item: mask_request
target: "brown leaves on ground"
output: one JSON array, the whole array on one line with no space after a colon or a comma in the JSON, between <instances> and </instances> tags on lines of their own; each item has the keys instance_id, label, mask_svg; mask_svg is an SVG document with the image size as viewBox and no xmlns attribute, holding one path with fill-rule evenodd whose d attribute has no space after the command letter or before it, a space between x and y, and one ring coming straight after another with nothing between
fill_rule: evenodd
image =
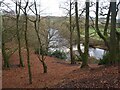
<instances>
[{"instance_id":1,"label":"brown leaves on ground","mask_svg":"<svg viewBox=\"0 0 120 90\"><path fill-rule=\"evenodd\" d=\"M119 75L118 68L117 66L103 67L103 66L98 68L92 69L94 68L90 69L82 70L81 69L73 71L67 76L66 77L72 76L72 80L71 78L66 79L65 77L65 80L58 84L53 87L60 88L120 88L120 79Z\"/></svg>"},{"instance_id":2,"label":"brown leaves on ground","mask_svg":"<svg viewBox=\"0 0 120 90\"><path fill-rule=\"evenodd\" d=\"M99 88L106 87L111 87L118 88L120 82L118 76L119 75L118 68L117 66L113 66L107 67L102 66L98 67L98 65L91 64L89 69L80 69L80 64L72 65L68 62L56 59L57 58L50 57L46 57L46 59L45 61L48 67L48 73L44 74L41 62L39 61L36 55L32 52L30 54L31 59L30 62L31 62L32 78L33 83L31 85L29 84L28 75L28 70L27 66L26 53L23 51L22 53L25 66L24 68L16 66L20 63L19 62L18 54L15 53L10 59L11 68L9 69L4 69L2 73L2 82L3 88L46 88L44 87L52 88L50 87L59 88L81 88L90 87L88 88L97 87L101 87Z\"/></svg>"},{"instance_id":3,"label":"brown leaves on ground","mask_svg":"<svg viewBox=\"0 0 120 90\"><path fill-rule=\"evenodd\" d=\"M25 67L21 68L23 67L18 67L19 61L18 54L14 54L9 61L10 61L11 67L10 69L4 69L3 72L2 78L3 88L39 88L50 87L57 83L66 75L72 71L79 68L79 65L71 65L67 62L59 60L55 59L57 58L50 57L46 57L46 60L45 61L48 67L48 73L44 74L43 72L43 68L41 62L38 60L37 55L36 56L33 52L29 53L32 55L30 55L31 59L30 58L31 65L32 75L32 79L33 83L30 85L29 83L27 63L26 57L26 53L24 52L22 52L24 59L23 58L25 66Z\"/></svg>"}]
</instances>

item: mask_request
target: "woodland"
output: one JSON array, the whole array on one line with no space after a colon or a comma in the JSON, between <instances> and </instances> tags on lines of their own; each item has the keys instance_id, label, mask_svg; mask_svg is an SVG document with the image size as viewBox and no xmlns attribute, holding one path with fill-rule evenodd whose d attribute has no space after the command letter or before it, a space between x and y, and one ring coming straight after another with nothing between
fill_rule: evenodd
<instances>
[{"instance_id":1,"label":"woodland","mask_svg":"<svg viewBox=\"0 0 120 90\"><path fill-rule=\"evenodd\" d=\"M1 0L0 3L0 53L1 73L0 80L2 83L2 89L17 88L47 88L45 89L54 88L114 88L120 88L120 76L119 78L120 70L120 20L119 16L120 0L110 0L112 1L104 0L97 0L93 1L91 0L87 0L81 4L81 0L68 0L60 5L60 9L61 8L65 14L64 16L51 16L49 15L43 16L40 14L44 11L40 10L40 3L37 2L40 0L11 0L14 6L14 9L12 8L10 3L7 3L3 0Z\"/></svg>"}]
</instances>

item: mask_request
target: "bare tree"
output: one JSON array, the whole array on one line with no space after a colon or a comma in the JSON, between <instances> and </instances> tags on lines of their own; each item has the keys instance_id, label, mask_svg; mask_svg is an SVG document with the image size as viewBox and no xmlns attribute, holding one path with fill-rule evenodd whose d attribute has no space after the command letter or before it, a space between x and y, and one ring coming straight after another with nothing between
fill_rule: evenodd
<instances>
[{"instance_id":1,"label":"bare tree","mask_svg":"<svg viewBox=\"0 0 120 90\"><path fill-rule=\"evenodd\" d=\"M4 62L4 67L9 68L9 65L8 56L5 50L5 46L4 35L2 31L2 55Z\"/></svg>"},{"instance_id":2,"label":"bare tree","mask_svg":"<svg viewBox=\"0 0 120 90\"><path fill-rule=\"evenodd\" d=\"M118 7L120 3L119 1L117 5L116 1L113 2L112 0L110 1L110 5L108 9L108 13L106 14L101 14L104 15L102 16L107 15L106 21L104 29L104 36L99 29L98 24L98 19L99 5L99 1L97 0L96 5L96 24L95 25L97 33L100 37L101 38L104 40L105 44L108 48L109 54L110 52L109 57L109 64L115 64L113 63L117 62L117 60L119 57L119 51L120 53L119 46L119 39L118 41L119 37L118 36L120 35L119 32L116 31L116 18L118 10ZM108 31L108 27L110 19L111 16L110 32L110 37Z\"/></svg>"},{"instance_id":3,"label":"bare tree","mask_svg":"<svg viewBox=\"0 0 120 90\"><path fill-rule=\"evenodd\" d=\"M45 57L43 45L42 45L40 36L39 35L39 31L40 27L39 29L40 25L39 27L40 23L40 15L38 13L36 1L34 0L34 3L35 11L31 9L31 6L29 7L34 14L36 15L35 20L28 19L34 23L35 29L37 36L39 44L39 51L38 58L41 62L43 66L44 73L47 73L47 66L45 62ZM40 55L41 52L41 57Z\"/></svg>"},{"instance_id":4,"label":"bare tree","mask_svg":"<svg viewBox=\"0 0 120 90\"><path fill-rule=\"evenodd\" d=\"M9 67L9 63L7 57L7 55L5 49L5 45L3 33L3 26L2 28L3 25L2 20L3 22L2 17L2 13L0 11L0 29L1 31L0 32L2 36L1 35L2 41L1 39L2 47L2 56L4 60L4 67ZM1 0L0 5L1 7L2 2Z\"/></svg>"},{"instance_id":5,"label":"bare tree","mask_svg":"<svg viewBox=\"0 0 120 90\"><path fill-rule=\"evenodd\" d=\"M70 0L70 4L68 5L70 5L69 16L70 29L70 54L71 60L71 64L75 64L75 61L73 57L73 45L72 44L73 40L73 36L72 23L72 13L71 12L72 8L72 4L71 0Z\"/></svg>"},{"instance_id":6,"label":"bare tree","mask_svg":"<svg viewBox=\"0 0 120 90\"><path fill-rule=\"evenodd\" d=\"M32 75L31 71L30 58L29 46L28 42L28 38L27 34L28 30L28 18L27 9L29 5L29 0L28 0L25 2L25 6L23 7L19 4L21 3L18 4L19 8L23 11L25 19L25 31L24 29L25 37L25 42L27 53L27 59L28 69L29 79L29 83L32 84Z\"/></svg>"},{"instance_id":7,"label":"bare tree","mask_svg":"<svg viewBox=\"0 0 120 90\"><path fill-rule=\"evenodd\" d=\"M16 1L16 31L17 35L18 45L19 49L18 47L19 51L19 54L20 66L24 67L24 66L21 53L21 43L19 31L19 21L20 11L20 7L18 7L18 1ZM20 0L19 4L21 5L21 0Z\"/></svg>"},{"instance_id":8,"label":"bare tree","mask_svg":"<svg viewBox=\"0 0 120 90\"><path fill-rule=\"evenodd\" d=\"M114 1L109 2L111 3L111 25L110 38L110 59L109 59L111 64L114 64L116 62L117 56L117 44L116 31L116 0L113 2Z\"/></svg>"},{"instance_id":9,"label":"bare tree","mask_svg":"<svg viewBox=\"0 0 120 90\"><path fill-rule=\"evenodd\" d=\"M89 2L91 1L87 0L86 1L86 13L85 26L85 47L84 52L83 59L82 63L81 68L88 66L87 62L88 60L88 58L89 54L88 56L89 46L89 9L90 3Z\"/></svg>"},{"instance_id":10,"label":"bare tree","mask_svg":"<svg viewBox=\"0 0 120 90\"><path fill-rule=\"evenodd\" d=\"M62 7L60 8L62 8L68 12L67 15L69 15L69 24L70 25L66 24L67 29L68 27L69 29L70 34L69 39L70 53L71 64L75 64L74 56L73 51L73 32L75 28L75 25L73 21L73 17L72 14L73 16L72 9L73 11L73 6L74 2L71 0L68 2L66 2L67 6L70 6L68 8Z\"/></svg>"}]
</instances>

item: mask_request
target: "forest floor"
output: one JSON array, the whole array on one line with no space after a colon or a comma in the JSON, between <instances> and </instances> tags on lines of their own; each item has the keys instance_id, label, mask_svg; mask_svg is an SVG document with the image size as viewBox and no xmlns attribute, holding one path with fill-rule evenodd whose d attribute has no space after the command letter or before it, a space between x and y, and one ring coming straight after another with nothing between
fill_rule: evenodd
<instances>
[{"instance_id":1,"label":"forest floor","mask_svg":"<svg viewBox=\"0 0 120 90\"><path fill-rule=\"evenodd\" d=\"M115 88L120 88L120 76L119 78L120 70L118 73L118 66L106 66L108 67L103 66L99 66L95 64L89 64L90 68L80 69L80 64L71 65L70 62L65 61L61 60L51 57L46 57L46 59L45 61L48 67L48 73L44 74L43 71L41 62L38 59L36 55L32 52L30 52L31 56L30 54L31 61L30 59L31 64L32 76L32 84L29 84L28 72L26 56L26 52L24 51L22 51L25 66L24 68L20 67L18 67L19 61L18 55L17 53L13 54L9 61L11 65L10 69L7 69L3 68L2 75L2 87L5 88L87 88L97 88L95 87L102 88L110 87Z\"/></svg>"}]
</instances>

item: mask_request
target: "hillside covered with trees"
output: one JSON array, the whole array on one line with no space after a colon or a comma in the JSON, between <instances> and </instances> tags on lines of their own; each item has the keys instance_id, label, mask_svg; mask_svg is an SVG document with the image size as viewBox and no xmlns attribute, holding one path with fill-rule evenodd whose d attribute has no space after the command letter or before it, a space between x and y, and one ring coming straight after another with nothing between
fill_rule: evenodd
<instances>
[{"instance_id":1,"label":"hillside covered with trees","mask_svg":"<svg viewBox=\"0 0 120 90\"><path fill-rule=\"evenodd\" d=\"M0 51L1 69L2 73L0 77L2 84L3 89L8 88L6 89L13 88L120 88L119 83L120 85L120 78L119 76L120 72L119 68L120 60L120 21L119 14L120 0L110 0L112 1L104 0L98 0L94 1L90 0L83 1L79 0L65 0L61 3L60 8L65 13L63 16L41 15L45 11L40 9L42 5L38 0L11 0L8 2L1 0L0 3L1 8L0 9L0 47L1 45Z\"/></svg>"}]
</instances>

